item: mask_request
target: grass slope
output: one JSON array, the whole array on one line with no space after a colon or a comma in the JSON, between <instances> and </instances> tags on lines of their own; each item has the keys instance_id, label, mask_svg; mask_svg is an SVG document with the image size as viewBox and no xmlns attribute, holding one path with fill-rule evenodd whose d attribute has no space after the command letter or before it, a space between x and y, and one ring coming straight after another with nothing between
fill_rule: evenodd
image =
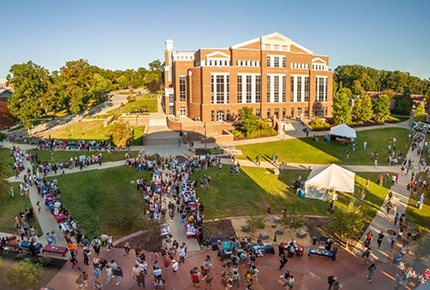
<instances>
[{"instance_id":1,"label":"grass slope","mask_svg":"<svg viewBox=\"0 0 430 290\"><path fill-rule=\"evenodd\" d=\"M255 160L256 156L260 156L260 160L265 160L269 161L272 155L279 155L279 161L295 163L326 164L332 163L354 165L374 165L374 161L370 158L371 152L377 151L379 154L378 165L386 165L387 151L390 138L397 138L397 143L396 150L407 152L408 148L406 144L410 145L410 140L404 137L405 132L410 132L406 129L394 128L379 129L362 131L357 131L357 139L359 146L358 150L354 152L351 146L346 147L332 141L328 143L324 142L321 136L318 142L313 142L311 137L266 143L262 143L238 146L236 147L244 153L236 158L241 159L246 159ZM346 151L348 148L351 152L349 159L346 158ZM367 141L367 149L363 151L363 142Z\"/></svg>"},{"instance_id":2,"label":"grass slope","mask_svg":"<svg viewBox=\"0 0 430 290\"><path fill-rule=\"evenodd\" d=\"M101 170L95 170L79 173L66 175L57 177L61 191L64 207L68 209L80 227L84 229L89 237L100 235L103 232L110 233L116 238L144 229L144 218L143 220L144 202L142 192L136 190L135 180L139 177L149 178L149 173L145 172L139 173L136 169L123 166Z\"/></svg>"}]
</instances>

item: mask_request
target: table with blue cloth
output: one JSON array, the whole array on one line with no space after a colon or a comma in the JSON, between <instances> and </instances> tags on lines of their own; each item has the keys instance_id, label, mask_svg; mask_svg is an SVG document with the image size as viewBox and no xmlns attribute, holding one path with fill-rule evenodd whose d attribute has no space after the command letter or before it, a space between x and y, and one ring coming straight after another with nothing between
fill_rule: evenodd
<instances>
[{"instance_id":1,"label":"table with blue cloth","mask_svg":"<svg viewBox=\"0 0 430 290\"><path fill-rule=\"evenodd\" d=\"M22 241L21 243L21 247L24 248L29 249L30 243L29 241ZM42 248L42 244L41 243L37 243L35 244L34 245L35 249L40 252Z\"/></svg>"},{"instance_id":2,"label":"table with blue cloth","mask_svg":"<svg viewBox=\"0 0 430 290\"><path fill-rule=\"evenodd\" d=\"M332 261L334 261L334 256L333 252L322 248L310 248L308 255L309 256L313 255L326 257L331 258Z\"/></svg>"},{"instance_id":3,"label":"table with blue cloth","mask_svg":"<svg viewBox=\"0 0 430 290\"><path fill-rule=\"evenodd\" d=\"M225 242L230 241L229 237L225 237L227 236L223 237L215 237L211 239L210 238L209 244L212 248L214 250L219 250L219 246L221 246L223 242Z\"/></svg>"},{"instance_id":4,"label":"table with blue cloth","mask_svg":"<svg viewBox=\"0 0 430 290\"><path fill-rule=\"evenodd\" d=\"M220 256L221 260L222 261L229 258L233 253L233 250L226 250L220 249L218 252L217 256ZM237 248L237 252L238 254L242 253L243 249L239 248Z\"/></svg>"}]
</instances>

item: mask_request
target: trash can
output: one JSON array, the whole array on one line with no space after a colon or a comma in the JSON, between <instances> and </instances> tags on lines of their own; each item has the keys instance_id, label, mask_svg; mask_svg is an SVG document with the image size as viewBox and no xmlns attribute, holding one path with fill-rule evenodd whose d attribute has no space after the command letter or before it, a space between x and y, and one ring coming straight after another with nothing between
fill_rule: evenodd
<instances>
[{"instance_id":1,"label":"trash can","mask_svg":"<svg viewBox=\"0 0 430 290\"><path fill-rule=\"evenodd\" d=\"M316 245L317 241L317 237L313 237L312 240L312 244L315 245Z\"/></svg>"},{"instance_id":2,"label":"trash can","mask_svg":"<svg viewBox=\"0 0 430 290\"><path fill-rule=\"evenodd\" d=\"M393 262L396 266L400 266L398 265L402 262L403 258L403 255L400 253L398 253L394 255L394 259Z\"/></svg>"},{"instance_id":3,"label":"trash can","mask_svg":"<svg viewBox=\"0 0 430 290\"><path fill-rule=\"evenodd\" d=\"M180 137L184 136L183 135L183 131L180 131L179 134Z\"/></svg>"}]
</instances>

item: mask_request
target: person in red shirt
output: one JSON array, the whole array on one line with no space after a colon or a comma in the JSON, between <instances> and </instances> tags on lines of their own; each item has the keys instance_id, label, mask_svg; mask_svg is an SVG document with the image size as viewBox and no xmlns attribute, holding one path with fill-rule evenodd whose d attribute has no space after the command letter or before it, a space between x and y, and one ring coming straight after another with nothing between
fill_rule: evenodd
<instances>
[{"instance_id":1,"label":"person in red shirt","mask_svg":"<svg viewBox=\"0 0 430 290\"><path fill-rule=\"evenodd\" d=\"M196 271L191 271L191 278L194 288L199 288L200 277L198 272Z\"/></svg>"}]
</instances>

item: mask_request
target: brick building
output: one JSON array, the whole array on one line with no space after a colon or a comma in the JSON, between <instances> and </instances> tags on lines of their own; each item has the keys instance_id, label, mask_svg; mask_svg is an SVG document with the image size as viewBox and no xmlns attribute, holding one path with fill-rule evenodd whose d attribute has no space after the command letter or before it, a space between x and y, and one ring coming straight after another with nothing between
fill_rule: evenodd
<instances>
[{"instance_id":1,"label":"brick building","mask_svg":"<svg viewBox=\"0 0 430 290\"><path fill-rule=\"evenodd\" d=\"M177 117L187 117L205 122L225 120L230 121L237 119L239 110L245 106L252 107L255 114L263 118L276 117L280 119L287 118L325 116L332 116L332 84L333 76L329 68L329 57L314 55L313 52L278 33L273 33L268 35L237 44L227 48L213 49L200 49L196 51L175 51L173 47L173 40L166 40L165 59L165 96L163 104L167 114L171 114Z\"/></svg>"}]
</instances>

